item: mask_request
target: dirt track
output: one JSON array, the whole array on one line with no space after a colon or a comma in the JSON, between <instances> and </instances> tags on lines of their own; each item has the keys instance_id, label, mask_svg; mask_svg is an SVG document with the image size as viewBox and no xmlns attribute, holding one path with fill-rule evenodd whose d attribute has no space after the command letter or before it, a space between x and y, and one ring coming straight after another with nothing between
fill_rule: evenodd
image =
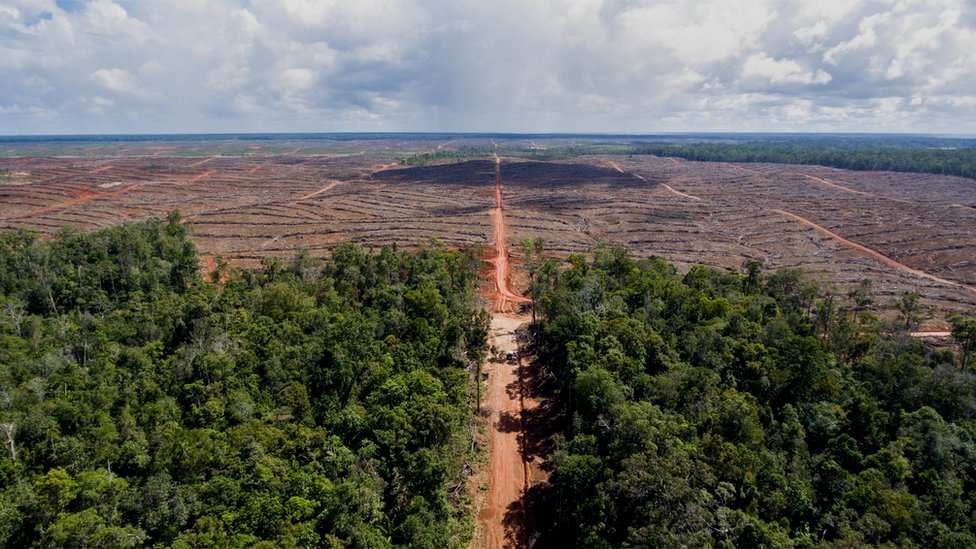
<instances>
[{"instance_id":1,"label":"dirt track","mask_svg":"<svg viewBox=\"0 0 976 549\"><path fill-rule=\"evenodd\" d=\"M882 197L875 194L856 190L839 184L833 181L828 180L824 178L814 176L806 174L799 174L806 178L822 184L831 188L837 189L849 193L864 196L878 198L883 198L903 203L907 203L907 201L903 200L886 197Z\"/></svg>"},{"instance_id":2,"label":"dirt track","mask_svg":"<svg viewBox=\"0 0 976 549\"><path fill-rule=\"evenodd\" d=\"M345 181L334 180L322 188L313 192L307 194L297 199L299 200L305 200L322 194L326 192L343 183Z\"/></svg>"},{"instance_id":3,"label":"dirt track","mask_svg":"<svg viewBox=\"0 0 976 549\"><path fill-rule=\"evenodd\" d=\"M202 179L210 177L217 173L215 170L208 170L197 174L186 180L186 183L194 183Z\"/></svg>"},{"instance_id":4,"label":"dirt track","mask_svg":"<svg viewBox=\"0 0 976 549\"><path fill-rule=\"evenodd\" d=\"M697 201L702 199L699 197L684 193L675 189L669 185L664 183L658 183L664 188L673 194L679 196ZM614 162L608 162L612 168L621 173L627 173L618 165ZM631 174L642 181L647 182L647 180L640 174L633 173Z\"/></svg>"},{"instance_id":5,"label":"dirt track","mask_svg":"<svg viewBox=\"0 0 976 549\"><path fill-rule=\"evenodd\" d=\"M522 416L524 411L521 372L521 356L516 363L502 362L493 364L489 371L486 405L491 412L489 429L490 439L488 490L487 499L478 514L480 536L476 537L472 545L476 547L498 548L503 547L524 547L525 513L522 499L528 483L529 472L520 447L519 439L523 432ZM510 275L501 189L501 159L495 155L495 206L492 213L496 256L489 261L493 264L492 276L496 289L493 296L493 312L491 328L491 341L500 353L520 352L514 330L528 318L505 311L529 300L513 291L509 285Z\"/></svg>"},{"instance_id":6,"label":"dirt track","mask_svg":"<svg viewBox=\"0 0 976 549\"><path fill-rule=\"evenodd\" d=\"M513 308L519 303L526 303L530 300L513 292L509 287L510 279L510 268L507 247L505 222L503 208L503 201L501 189L501 159L495 154L495 206L492 211L492 217L494 236L495 257L489 261L494 265L493 274L496 290L493 300L493 310L497 313Z\"/></svg>"},{"instance_id":7,"label":"dirt track","mask_svg":"<svg viewBox=\"0 0 976 549\"><path fill-rule=\"evenodd\" d=\"M59 210L84 203L101 198L115 197L120 196L138 187L140 184L133 184L116 191L103 193L86 191L80 191L76 192L76 198L59 203L25 212L10 215L2 217L0 219L15 219L27 217Z\"/></svg>"},{"instance_id":8,"label":"dirt track","mask_svg":"<svg viewBox=\"0 0 976 549\"><path fill-rule=\"evenodd\" d=\"M474 539L473 547L499 548L526 545L522 537L524 530L525 511L522 507L522 497L527 485L528 469L520 450L519 438L523 430L520 369L522 365L506 362L490 363L485 403L491 414L489 427L490 447L487 498L478 516L481 539ZM495 313L492 318L491 341L501 353L519 350L514 331L526 319Z\"/></svg>"},{"instance_id":9,"label":"dirt track","mask_svg":"<svg viewBox=\"0 0 976 549\"><path fill-rule=\"evenodd\" d=\"M963 288L971 292L976 293L976 288L963 284L944 279L910 267L867 247L847 239L805 218L792 213L777 209L773 209L773 211L793 220L797 221L811 228L824 235L836 240L846 246L865 253L876 259L889 267L943 284Z\"/></svg>"}]
</instances>

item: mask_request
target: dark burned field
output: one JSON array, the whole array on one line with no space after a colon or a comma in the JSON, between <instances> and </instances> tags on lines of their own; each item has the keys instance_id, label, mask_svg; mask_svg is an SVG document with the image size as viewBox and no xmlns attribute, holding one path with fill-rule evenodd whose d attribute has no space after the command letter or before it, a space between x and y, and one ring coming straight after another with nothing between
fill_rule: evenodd
<instances>
[{"instance_id":1,"label":"dark burned field","mask_svg":"<svg viewBox=\"0 0 976 549\"><path fill-rule=\"evenodd\" d=\"M584 251L601 240L626 246L639 256L659 255L684 267L697 263L736 270L747 259L763 259L767 269L802 266L842 289L871 278L881 303L911 290L920 293L924 305L943 311L976 312L976 181L952 177L881 172L852 172L812 166L706 163L648 156L586 156L559 162L526 161L503 157L501 171L510 249L518 263L518 242L524 237L543 237L551 254L561 256ZM249 267L268 255L287 257L300 247L322 256L338 242L351 241L374 247L393 242L410 248L435 238L450 246L490 245L495 163L489 158L421 167L398 166L395 159L415 152L451 150L458 142L346 142L329 150L279 145L246 151L217 149L213 154L172 145L70 151L74 156L47 156L35 149L22 156L8 146L0 165L0 230L28 227L49 234L68 224L88 229L180 211L191 221L200 253Z\"/></svg>"}]
</instances>

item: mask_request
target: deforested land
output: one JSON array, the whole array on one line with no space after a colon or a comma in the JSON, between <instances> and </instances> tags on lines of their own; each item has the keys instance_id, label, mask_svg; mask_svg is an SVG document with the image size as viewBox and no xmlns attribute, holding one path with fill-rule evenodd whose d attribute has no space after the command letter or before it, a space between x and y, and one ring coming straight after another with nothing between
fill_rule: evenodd
<instances>
[{"instance_id":1,"label":"deforested land","mask_svg":"<svg viewBox=\"0 0 976 549\"><path fill-rule=\"evenodd\" d=\"M969 546L976 543L976 373L976 180L971 179L973 140L910 136L738 135L613 136L422 134L247 135L1 138L0 151L0 546L366 546L485 547L518 546Z\"/></svg>"}]
</instances>

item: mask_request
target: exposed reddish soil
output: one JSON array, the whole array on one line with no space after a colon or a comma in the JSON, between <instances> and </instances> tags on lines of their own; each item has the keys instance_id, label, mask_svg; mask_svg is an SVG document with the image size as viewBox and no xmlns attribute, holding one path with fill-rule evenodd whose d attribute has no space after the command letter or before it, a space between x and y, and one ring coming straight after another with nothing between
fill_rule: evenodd
<instances>
[{"instance_id":1,"label":"exposed reddish soil","mask_svg":"<svg viewBox=\"0 0 976 549\"><path fill-rule=\"evenodd\" d=\"M743 166L642 156L585 156L555 163L489 159L394 169L393 163L407 151L448 149L467 145L490 146L490 139L410 141L392 139L342 143L274 142L262 145L208 142L204 145L160 143L99 143L87 150L24 143L0 160L0 170L11 175L0 181L0 231L27 227L49 236L66 224L91 229L152 217L163 218L174 208L192 221L194 238L202 254L219 255L244 268L258 265L264 256L290 257L298 248L323 257L340 241L375 247L391 244L410 248L437 239L449 247L485 246L500 262L517 264L522 258L518 246L498 254L497 215L504 215L504 239L543 238L550 257L586 252L600 241L625 246L638 256L660 256L684 269L696 264L738 270L747 259L762 259L765 269L802 268L845 291L864 279L872 280L879 309L906 292L918 292L924 306L941 313L975 314L976 294L961 285L976 288L976 187L972 180L945 176L883 172L854 172L821 167L755 163ZM835 234L933 278L922 277L881 261L780 213L776 209L800 216ZM510 310L520 304L509 295L514 280L492 270L490 291L501 309ZM922 329L941 330L947 325L940 316ZM490 185L499 169L505 174L497 189ZM536 139L531 147L559 146Z\"/></svg>"},{"instance_id":2,"label":"exposed reddish soil","mask_svg":"<svg viewBox=\"0 0 976 549\"><path fill-rule=\"evenodd\" d=\"M492 343L503 357L510 351L518 357L516 363L496 362L489 372L486 404L491 413L488 489L487 498L479 512L479 531L484 537L475 539L474 545L493 549L503 547L525 547L526 517L523 498L528 485L529 471L519 442L524 436L522 417L524 406L522 379L522 359L515 332L518 326L528 320L526 316L506 312L529 300L510 289L510 271L501 185L501 160L496 153L494 186L495 206L492 211L492 222L494 233L494 257L490 260L495 290L491 296L493 312L491 336Z\"/></svg>"},{"instance_id":3,"label":"exposed reddish soil","mask_svg":"<svg viewBox=\"0 0 976 549\"><path fill-rule=\"evenodd\" d=\"M700 201L701 197L694 196L677 190L667 184L659 181L658 184L673 194L686 198L698 201ZM614 162L611 161L609 164L620 173L627 173ZM645 178L639 174L631 174L642 181L647 182Z\"/></svg>"},{"instance_id":4,"label":"exposed reddish soil","mask_svg":"<svg viewBox=\"0 0 976 549\"><path fill-rule=\"evenodd\" d=\"M305 200L325 193L339 185L343 183L343 181L334 180L322 188L298 198L298 200Z\"/></svg>"},{"instance_id":5,"label":"exposed reddish soil","mask_svg":"<svg viewBox=\"0 0 976 549\"><path fill-rule=\"evenodd\" d=\"M185 183L193 183L205 178L213 176L217 172L214 170L209 170L202 172L191 177Z\"/></svg>"},{"instance_id":6,"label":"exposed reddish soil","mask_svg":"<svg viewBox=\"0 0 976 549\"><path fill-rule=\"evenodd\" d=\"M850 193L865 196L879 198L884 198L898 202L904 203L908 203L908 201L895 198L886 197L882 197L872 193L855 190L835 182L827 179L806 174L800 174L804 177L832 188L838 189Z\"/></svg>"},{"instance_id":7,"label":"exposed reddish soil","mask_svg":"<svg viewBox=\"0 0 976 549\"><path fill-rule=\"evenodd\" d=\"M133 184L124 188L111 192L93 192L86 190L75 190L76 197L72 199L62 202L24 212L2 216L0 219L5 219L9 220L42 214L63 209L101 198L106 198L119 196L124 194L139 186L138 184Z\"/></svg>"},{"instance_id":8,"label":"exposed reddish soil","mask_svg":"<svg viewBox=\"0 0 976 549\"><path fill-rule=\"evenodd\" d=\"M314 152L315 144L274 147L287 154L250 152L246 155L178 156L186 147L121 146L92 156L1 158L0 170L21 176L0 188L0 230L31 228L48 237L67 224L89 229L150 217L162 218L175 208L191 219L206 276L215 271L217 254L237 265L254 266L265 256L289 257L300 247L322 257L341 241L374 247L391 244L410 248L436 238L450 248L486 246L493 252L485 271L491 287L492 335L500 351L518 349L513 330L527 319L513 314L526 299L513 288L511 266L520 260L518 248L507 249L508 238L542 237L552 258L585 252L600 241L625 246L638 256L661 256L685 269L696 263L737 270L746 259L762 259L765 269L803 268L844 290L867 278L873 281L880 309L908 291L919 292L924 305L940 312L976 313L976 187L970 179L884 172L854 172L811 166L706 163L648 156L630 158L589 156L561 162L506 161L503 187L501 158L392 169L403 150L445 150L455 142L403 143L393 140L349 143L344 149ZM530 435L534 424L551 424L552 415L532 402L532 367L498 362L490 366L485 403L491 411L489 486L479 517L475 547L529 544L525 517L528 494L545 480L534 457L544 455ZM949 338L944 321L935 320L916 337Z\"/></svg>"},{"instance_id":9,"label":"exposed reddish soil","mask_svg":"<svg viewBox=\"0 0 976 549\"><path fill-rule=\"evenodd\" d=\"M698 201L702 198L695 196L685 193L678 191L669 185L661 182L661 186L668 190L670 192L676 195Z\"/></svg>"},{"instance_id":10,"label":"exposed reddish soil","mask_svg":"<svg viewBox=\"0 0 976 549\"><path fill-rule=\"evenodd\" d=\"M195 168L207 163L212 162L217 157L209 157L189 165L188 167L191 168Z\"/></svg>"},{"instance_id":11,"label":"exposed reddish soil","mask_svg":"<svg viewBox=\"0 0 976 549\"><path fill-rule=\"evenodd\" d=\"M490 444L487 497L478 514L478 532L472 545L478 548L524 547L525 517L523 497L528 484L529 471L520 448L520 439L524 431L522 419L523 409L523 390L521 376L522 364L521 356L516 364L505 361L489 362L488 383L484 404L490 412L489 436ZM495 313L492 319L490 340L502 355L510 351L518 352L519 348L514 331L526 318Z\"/></svg>"},{"instance_id":12,"label":"exposed reddish soil","mask_svg":"<svg viewBox=\"0 0 976 549\"><path fill-rule=\"evenodd\" d=\"M777 209L772 210L814 229L818 232L824 235L834 239L848 247L861 251L891 267L910 274L944 284L961 287L970 291L976 294L976 287L947 280L910 267L867 247L847 239L805 218L792 213Z\"/></svg>"},{"instance_id":13,"label":"exposed reddish soil","mask_svg":"<svg viewBox=\"0 0 976 549\"><path fill-rule=\"evenodd\" d=\"M496 291L493 297L493 311L497 313L517 307L517 303L526 303L530 300L513 292L510 288L510 267L507 246L507 240L503 204L501 181L501 159L495 154L495 206L492 211L492 217L494 233L494 242L495 256L488 261L493 264L493 275Z\"/></svg>"},{"instance_id":14,"label":"exposed reddish soil","mask_svg":"<svg viewBox=\"0 0 976 549\"><path fill-rule=\"evenodd\" d=\"M976 312L976 295L967 287L976 287L976 218L972 209L953 205L976 204L976 186L973 181L955 177L915 174L853 172L822 167L773 164L751 164L745 167L733 164L684 161L675 164L665 157L584 157L567 161L579 166L580 173L587 173L585 184L553 168L547 173L532 176L544 183L534 187L521 182L506 169L506 184L519 186L514 199L509 201L508 230L513 239L543 237L551 254L585 253L597 240L622 245L642 256L657 255L677 264L682 271L696 264L739 270L746 259L762 259L765 269L801 268L844 292L866 278L872 281L879 312L908 291L918 293L924 306L936 312L924 329L944 330L944 315L955 311L969 316ZM851 253L849 245L774 211L778 209L796 214L846 239L935 278L922 277L883 262L864 252ZM589 171L596 162L621 168L603 176ZM620 170L643 177L642 185L629 184L618 177ZM670 193L663 197L664 184L703 200L695 201Z\"/></svg>"}]
</instances>

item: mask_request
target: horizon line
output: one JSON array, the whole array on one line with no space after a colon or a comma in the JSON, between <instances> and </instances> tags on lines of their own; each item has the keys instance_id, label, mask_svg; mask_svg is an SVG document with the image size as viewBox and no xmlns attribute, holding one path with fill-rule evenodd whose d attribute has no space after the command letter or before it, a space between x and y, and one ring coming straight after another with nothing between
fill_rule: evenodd
<instances>
[{"instance_id":1,"label":"horizon line","mask_svg":"<svg viewBox=\"0 0 976 549\"><path fill-rule=\"evenodd\" d=\"M624 138L710 136L828 136L861 137L903 136L954 139L976 139L976 133L913 132L829 131L691 131L644 133L614 132L505 132L491 131L487 132L465 131L359 131L285 132L281 131L263 132L245 131L241 132L141 132L0 134L0 140L5 141L52 139L80 139L89 138L100 139L123 138L184 137L247 137L270 136L303 136L310 137L323 136L445 136L498 137L502 138L521 137L549 138L570 137L609 137Z\"/></svg>"}]
</instances>

